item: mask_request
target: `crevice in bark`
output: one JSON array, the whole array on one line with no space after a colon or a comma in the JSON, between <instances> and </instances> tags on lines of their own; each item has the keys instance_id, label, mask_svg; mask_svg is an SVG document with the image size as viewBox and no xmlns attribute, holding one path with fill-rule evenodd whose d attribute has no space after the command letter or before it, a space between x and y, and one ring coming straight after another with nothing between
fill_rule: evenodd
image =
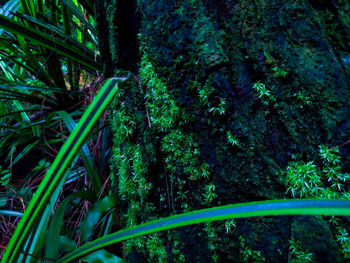
<instances>
[{"instance_id":1,"label":"crevice in bark","mask_svg":"<svg viewBox=\"0 0 350 263\"><path fill-rule=\"evenodd\" d=\"M137 35L139 31L139 14L137 11L137 5L136 0L117 0L117 14L114 23L118 29L118 68L129 70L135 73L138 71L139 51L138 53L139 48Z\"/></svg>"},{"instance_id":2,"label":"crevice in bark","mask_svg":"<svg viewBox=\"0 0 350 263\"><path fill-rule=\"evenodd\" d=\"M95 2L96 19L98 32L98 43L102 61L104 66L104 70L103 68L104 73L107 78L112 76L113 74L114 69L112 61L112 57L110 51L110 45L108 40L109 38L109 24L107 20L107 16L106 11L104 0L99 0Z\"/></svg>"}]
</instances>

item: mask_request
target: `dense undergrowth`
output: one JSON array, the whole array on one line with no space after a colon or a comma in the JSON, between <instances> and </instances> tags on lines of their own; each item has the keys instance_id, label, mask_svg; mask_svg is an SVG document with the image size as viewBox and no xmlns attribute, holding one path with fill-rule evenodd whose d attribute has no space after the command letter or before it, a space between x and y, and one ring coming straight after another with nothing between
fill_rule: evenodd
<instances>
[{"instance_id":1,"label":"dense undergrowth","mask_svg":"<svg viewBox=\"0 0 350 263\"><path fill-rule=\"evenodd\" d=\"M71 261L91 252L83 261L128 262L331 262L345 262L350 258L349 217L333 217L332 213L347 214L346 210L326 210L319 202L281 203L293 207L291 211L263 212L270 205L278 207L279 203L254 203L251 214L244 214L245 205L235 208L227 215L216 215L226 208L219 208L153 222L149 225L140 225L157 219L207 208L252 201L298 198L349 200L349 137L350 23L348 2L283 0L227 1L186 1L112 0L95 2L86 0L42 1L11 0L1 9L0 28L0 119L1 195L0 200L1 244L8 262ZM105 83L100 94L114 100L95 128L83 128L81 135L73 131L77 122L83 126L91 121L96 107L109 104L101 99L92 99L104 82L105 77L125 76L132 72L122 85L112 86L113 78ZM59 166L61 155L55 159L60 147L72 154L73 165ZM74 136L88 138L84 147L81 140L71 152L67 147L74 144ZM9 245L10 237L25 209L23 219ZM238 218L244 217L276 214L297 216ZM328 216L299 216L308 213ZM83 147L78 158L73 157Z\"/></svg>"}]
</instances>

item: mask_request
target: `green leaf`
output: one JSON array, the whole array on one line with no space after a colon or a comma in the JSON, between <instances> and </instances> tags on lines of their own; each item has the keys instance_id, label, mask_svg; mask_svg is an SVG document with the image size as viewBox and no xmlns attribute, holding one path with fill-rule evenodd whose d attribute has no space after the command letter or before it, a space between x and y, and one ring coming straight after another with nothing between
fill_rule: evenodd
<instances>
[{"instance_id":1,"label":"green leaf","mask_svg":"<svg viewBox=\"0 0 350 263\"><path fill-rule=\"evenodd\" d=\"M13 216L18 217L22 217L23 215L23 213L15 211L5 210L0 210L0 215Z\"/></svg>"},{"instance_id":2,"label":"green leaf","mask_svg":"<svg viewBox=\"0 0 350 263\"><path fill-rule=\"evenodd\" d=\"M94 8L94 1L92 0L78 0L78 1L88 13L91 13L89 14L93 16L95 15Z\"/></svg>"},{"instance_id":3,"label":"green leaf","mask_svg":"<svg viewBox=\"0 0 350 263\"><path fill-rule=\"evenodd\" d=\"M50 32L54 35L55 39L55 43L59 41L63 41L66 46L68 43L71 48L75 48L82 51L80 51L80 52L87 56L91 57L89 58L94 58L95 54L93 50L89 49L87 46L80 42L76 39L72 37L71 38L71 33L66 32L59 28L55 26L46 23L36 18L21 14L16 14L16 16L26 20L31 23L40 28L40 32ZM70 23L66 23L64 20L64 28L70 27Z\"/></svg>"},{"instance_id":4,"label":"green leaf","mask_svg":"<svg viewBox=\"0 0 350 263\"><path fill-rule=\"evenodd\" d=\"M70 44L65 43L61 38L54 39L51 35L34 29L27 25L22 24L6 17L0 14L0 27L13 34L18 35L30 40L35 44L40 45L57 53L66 57L70 58L75 61L93 70L99 70L102 68L100 63L95 61L94 56L89 55L89 52L85 53L84 54L84 50L81 50Z\"/></svg>"},{"instance_id":5,"label":"green leaf","mask_svg":"<svg viewBox=\"0 0 350 263\"><path fill-rule=\"evenodd\" d=\"M1 263L16 263L18 258L22 252L25 244L32 232L38 219L40 219L42 213L46 208L55 192L62 187L67 175L66 171L76 158L82 146L89 135L89 133L109 104L114 96L118 92L117 85L121 82L127 79L125 78L112 78L107 80L84 114L74 130L65 142L48 171L39 187L28 206L14 233L2 258Z\"/></svg>"},{"instance_id":6,"label":"green leaf","mask_svg":"<svg viewBox=\"0 0 350 263\"><path fill-rule=\"evenodd\" d=\"M84 16L78 8L73 2L74 1L68 0L62 0L62 3L68 7L71 12L75 15L86 28L89 29L95 38L97 37L97 33L95 29L84 17Z\"/></svg>"},{"instance_id":7,"label":"green leaf","mask_svg":"<svg viewBox=\"0 0 350 263\"><path fill-rule=\"evenodd\" d=\"M85 191L80 191L69 196L65 198L56 210L55 214L52 218L48 229L47 240L45 248L45 257L55 259L57 259L60 246L61 239L60 238L60 234L63 223L63 219L65 211L67 206L73 199L77 197L81 197L88 200L93 202L95 199L95 195L93 192Z\"/></svg>"},{"instance_id":8,"label":"green leaf","mask_svg":"<svg viewBox=\"0 0 350 263\"><path fill-rule=\"evenodd\" d=\"M80 257L109 245L129 239L157 232L195 224L227 219L249 217L280 215L335 215L350 216L350 201L336 200L303 200L283 200L263 201L224 206L200 210L173 216L166 218L154 221L124 230L113 233L97 239L82 246L58 260L57 263L69 262Z\"/></svg>"},{"instance_id":9,"label":"green leaf","mask_svg":"<svg viewBox=\"0 0 350 263\"><path fill-rule=\"evenodd\" d=\"M87 171L88 175L93 187L97 193L101 188L102 186L102 183L98 173L95 167L93 162L93 158L87 145L85 143L82 148L81 154L84 165ZM73 131L76 125L76 124L71 115L64 111L57 111L59 112L55 112L62 118L68 129L71 133Z\"/></svg>"},{"instance_id":10,"label":"green leaf","mask_svg":"<svg viewBox=\"0 0 350 263\"><path fill-rule=\"evenodd\" d=\"M103 199L98 201L94 204L92 208L89 209L86 216L82 222L81 223L80 227L81 237L81 241L83 242L89 238L93 233L94 228L102 216L112 208L114 207L116 203L116 199L114 195L110 195L108 196L107 196Z\"/></svg>"},{"instance_id":11,"label":"green leaf","mask_svg":"<svg viewBox=\"0 0 350 263\"><path fill-rule=\"evenodd\" d=\"M33 230L31 234L27 240L25 245L24 250L28 254L23 254L19 257L18 262L31 263L34 259L29 254L35 255L38 253L46 242L47 232L47 227L49 222L50 216L55 204L55 202L61 190L57 188L50 199L48 204L45 208L41 215L37 220L36 224L34 225Z\"/></svg>"},{"instance_id":12,"label":"green leaf","mask_svg":"<svg viewBox=\"0 0 350 263\"><path fill-rule=\"evenodd\" d=\"M20 6L19 1L17 0L8 0L0 9L0 14L11 18L14 15L10 14L13 13L17 11ZM2 34L4 30L2 29L0 29L0 35Z\"/></svg>"},{"instance_id":13,"label":"green leaf","mask_svg":"<svg viewBox=\"0 0 350 263\"><path fill-rule=\"evenodd\" d=\"M4 196L0 196L0 207L5 206L7 202L9 199Z\"/></svg>"},{"instance_id":14,"label":"green leaf","mask_svg":"<svg viewBox=\"0 0 350 263\"><path fill-rule=\"evenodd\" d=\"M94 263L121 263L126 262L113 254L110 253L105 250L99 250L92 253L83 258L82 259L83 262Z\"/></svg>"},{"instance_id":15,"label":"green leaf","mask_svg":"<svg viewBox=\"0 0 350 263\"><path fill-rule=\"evenodd\" d=\"M107 127L103 130L102 137L101 147L100 154L100 159L101 169L104 173L105 176L107 172L108 171L107 167L108 163L108 156L110 149L108 146L109 138L111 132L109 127Z\"/></svg>"},{"instance_id":16,"label":"green leaf","mask_svg":"<svg viewBox=\"0 0 350 263\"><path fill-rule=\"evenodd\" d=\"M35 141L25 147L16 157L13 161L11 165L13 166L15 164L23 157L29 153L40 141L38 140Z\"/></svg>"},{"instance_id":17,"label":"green leaf","mask_svg":"<svg viewBox=\"0 0 350 263\"><path fill-rule=\"evenodd\" d=\"M70 251L74 250L76 247L76 242L68 237L66 236L61 235L59 238L59 250L67 252Z\"/></svg>"}]
</instances>

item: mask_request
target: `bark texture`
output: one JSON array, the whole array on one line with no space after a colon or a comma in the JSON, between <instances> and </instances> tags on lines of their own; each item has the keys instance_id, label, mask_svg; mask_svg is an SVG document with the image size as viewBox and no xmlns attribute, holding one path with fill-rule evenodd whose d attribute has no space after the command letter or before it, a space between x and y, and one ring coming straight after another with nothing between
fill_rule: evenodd
<instances>
[{"instance_id":1,"label":"bark texture","mask_svg":"<svg viewBox=\"0 0 350 263\"><path fill-rule=\"evenodd\" d=\"M112 178L120 202L122 228L173 214L209 207L248 201L291 198L285 178L285 169L291 161L319 163L319 145L339 146L343 172L350 172L350 144L345 143L350 137L350 108L349 101L350 87L350 3L345 0L336 1L260 0L191 0L137 1L109 0L106 10L109 26L108 41L112 58L118 67L114 74L121 74L121 69L136 72L136 76L120 93L111 112L114 136L114 146L112 161L113 171ZM126 245L129 262L288 262L291 256L288 250L291 237L300 240L305 248L313 253L314 262L346 262L331 232L331 227L326 219L319 217L268 217L214 223L189 227L128 241Z\"/></svg>"}]
</instances>

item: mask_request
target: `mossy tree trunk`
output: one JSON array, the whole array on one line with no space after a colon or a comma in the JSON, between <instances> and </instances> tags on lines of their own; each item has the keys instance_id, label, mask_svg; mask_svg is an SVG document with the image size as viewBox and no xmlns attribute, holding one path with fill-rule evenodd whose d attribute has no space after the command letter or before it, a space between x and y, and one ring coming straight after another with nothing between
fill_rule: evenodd
<instances>
[{"instance_id":1,"label":"mossy tree trunk","mask_svg":"<svg viewBox=\"0 0 350 263\"><path fill-rule=\"evenodd\" d=\"M257 200L291 198L284 171L291 161L308 162L314 160L317 164L320 144L329 147L339 146L343 170L350 166L349 144L345 143L350 137L350 109L349 105L350 61L350 3L345 0L336 1L262 0L190 0L139 1L103 0L106 17L103 27L108 23L108 30L102 40L106 60L106 71L121 75L122 69L136 74L120 92L110 113L113 125L114 143L111 161L114 189L119 198L122 228L173 214L214 206ZM322 218L286 217L271 217L221 222L189 227L129 241L126 245L130 262L265 262L289 262L289 239L298 237L307 249L313 253L314 262L342 262L344 257L339 251L339 246L332 237L329 224ZM310 242L307 232L312 232L314 242Z\"/></svg>"}]
</instances>

